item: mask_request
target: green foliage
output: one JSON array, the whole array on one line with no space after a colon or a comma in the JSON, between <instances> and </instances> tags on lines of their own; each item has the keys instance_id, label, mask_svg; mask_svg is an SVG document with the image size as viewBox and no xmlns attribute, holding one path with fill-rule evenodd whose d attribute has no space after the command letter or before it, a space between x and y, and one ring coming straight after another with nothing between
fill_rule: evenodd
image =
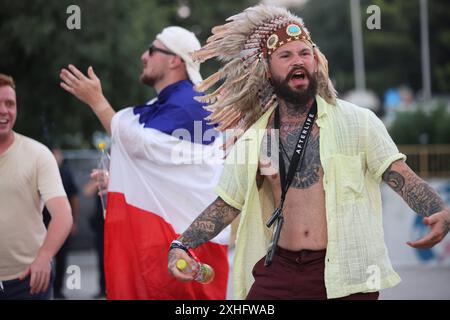
<instances>
[{"instance_id":1,"label":"green foliage","mask_svg":"<svg viewBox=\"0 0 450 320\"><path fill-rule=\"evenodd\" d=\"M59 73L62 67L72 62L85 72L89 65L93 66L102 83L105 95L116 109L146 101L154 96L154 91L140 84L139 77L142 67L140 56L161 29L169 25L179 25L195 32L203 44L208 37L213 26L224 23L226 18L260 1L254 0L231 1L185 0L94 0L35 0L29 1L1 0L0 5L0 72L12 75L17 83L19 115L15 130L42 141L51 136L67 148L89 147L92 133L102 128L90 109L59 87ZM419 0L361 0L367 86L381 96L389 88L407 85L417 92L421 88ZM354 87L352 39L349 0L310 0L304 6L291 9L303 18L315 41L327 57L332 77L339 92L344 92ZM450 4L449 0L429 0L431 62L432 70L432 88L435 93L447 93L450 89L450 29L448 23ZM381 30L369 30L365 27L368 16L366 8L373 3L381 8ZM67 7L74 4L81 8L81 30L67 30ZM218 61L208 61L202 65L202 72L205 78L219 67ZM191 15L184 20L177 16L177 9L181 3L187 3L191 9ZM433 139L443 139L449 136L447 126L439 124L433 127L440 128Z\"/></svg>"},{"instance_id":2,"label":"green foliage","mask_svg":"<svg viewBox=\"0 0 450 320\"><path fill-rule=\"evenodd\" d=\"M177 15L178 1L144 0L110 0L106 1L78 0L41 0L25 1L1 0L0 6L0 72L12 75L16 81L18 102L18 120L14 130L44 142L51 140L58 142L65 148L90 147L92 132L103 129L90 108L82 103L59 87L59 74L61 69L71 63L85 72L91 64L101 80L104 93L116 110L126 106L142 103L153 97L155 92L139 82L139 76L142 70L141 56L143 52L163 28L172 24L180 25L197 33L203 43L209 35L211 27L216 24L223 23L227 17L257 2L246 0L236 4L228 1L216 3L204 0L194 0L189 2L193 13L188 19L182 20ZM70 30L65 26L69 16L66 12L68 5L77 4L81 10L81 30ZM212 68L218 69L216 64L209 68L203 68L204 75L212 72Z\"/></svg>"},{"instance_id":3,"label":"green foliage","mask_svg":"<svg viewBox=\"0 0 450 320\"><path fill-rule=\"evenodd\" d=\"M420 16L420 0L361 0L361 21L363 29L363 36L367 87L375 91L381 98L387 89L404 85L409 86L416 92L422 89L421 61ZM351 25L349 0L320 0L310 1L296 11L302 16L312 34L312 38L326 55L329 62L330 74L339 92L344 92L354 88L353 59ZM450 2L446 0L429 0L429 15L430 48L432 75L432 88L434 93L447 93L450 89L450 30L448 20L450 13ZM370 16L366 11L369 5L376 5L380 7L381 15L381 30L369 30L366 26L366 20Z\"/></svg>"},{"instance_id":4,"label":"green foliage","mask_svg":"<svg viewBox=\"0 0 450 320\"><path fill-rule=\"evenodd\" d=\"M292 10L303 18L304 22L311 34L312 39L318 46L328 59L331 78L334 80L337 90L340 92L346 91L354 87L353 66L353 54L351 29L350 8L348 0L323 0L319 1L308 1L303 7Z\"/></svg>"},{"instance_id":5,"label":"green foliage","mask_svg":"<svg viewBox=\"0 0 450 320\"><path fill-rule=\"evenodd\" d=\"M394 121L390 126L389 131L394 141L398 144L420 144L425 137L427 143L432 144L450 144L450 114L448 111L445 103L439 102L427 111L424 111L424 106L419 107L413 111L398 111Z\"/></svg>"}]
</instances>

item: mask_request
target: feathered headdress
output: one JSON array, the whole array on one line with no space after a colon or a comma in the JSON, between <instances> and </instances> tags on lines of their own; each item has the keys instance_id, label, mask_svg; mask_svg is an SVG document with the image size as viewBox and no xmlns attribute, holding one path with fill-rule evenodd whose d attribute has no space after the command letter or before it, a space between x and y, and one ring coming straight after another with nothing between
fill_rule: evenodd
<instances>
[{"instance_id":1,"label":"feathered headdress","mask_svg":"<svg viewBox=\"0 0 450 320\"><path fill-rule=\"evenodd\" d=\"M203 92L222 80L224 82L213 92L197 98L198 100L209 104L206 108L213 113L208 118L209 122L219 124L218 129L222 131L229 129L238 129L227 141L225 148L234 143L265 111L278 103L267 75L268 71L267 59L274 51L287 42L294 40L302 40L311 44L318 61L318 94L330 104L335 104L336 92L328 76L328 64L325 57L311 40L310 35L301 18L292 14L284 8L259 5L247 9L241 13L228 18L226 24L214 27L206 45L199 50L192 53L193 60L200 62L216 57L226 64L217 72L196 86L197 90Z\"/></svg>"}]
</instances>

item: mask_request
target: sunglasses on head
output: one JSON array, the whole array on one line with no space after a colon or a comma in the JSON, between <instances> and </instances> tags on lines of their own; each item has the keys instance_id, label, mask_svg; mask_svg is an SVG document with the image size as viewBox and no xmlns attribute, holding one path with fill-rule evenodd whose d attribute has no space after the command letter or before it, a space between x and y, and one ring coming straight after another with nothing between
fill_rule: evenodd
<instances>
[{"instance_id":1,"label":"sunglasses on head","mask_svg":"<svg viewBox=\"0 0 450 320\"><path fill-rule=\"evenodd\" d=\"M164 54L171 55L176 55L176 54L170 51L160 48L159 48L152 44L149 48L148 51L150 56L152 56L154 52L160 52Z\"/></svg>"}]
</instances>

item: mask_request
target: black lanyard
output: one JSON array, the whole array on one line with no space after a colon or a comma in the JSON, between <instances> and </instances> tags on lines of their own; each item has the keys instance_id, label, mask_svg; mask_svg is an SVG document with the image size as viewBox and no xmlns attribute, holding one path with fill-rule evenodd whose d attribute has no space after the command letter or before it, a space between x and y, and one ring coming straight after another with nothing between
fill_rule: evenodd
<instances>
[{"instance_id":1,"label":"black lanyard","mask_svg":"<svg viewBox=\"0 0 450 320\"><path fill-rule=\"evenodd\" d=\"M306 145L313 127L315 118L317 114L317 104L315 100L304 123L299 135L296 147L292 156L287 174L286 173L281 146L282 144L280 130L280 120L279 107L275 110L274 129L278 130L279 136L279 165L281 192L280 203L279 205L267 223L266 226L270 228L275 221L278 222L274 230L272 242L270 244L268 253L266 257L265 266L267 266L271 264L284 220L282 212L286 195L295 175L297 168L301 169L303 162Z\"/></svg>"}]
</instances>

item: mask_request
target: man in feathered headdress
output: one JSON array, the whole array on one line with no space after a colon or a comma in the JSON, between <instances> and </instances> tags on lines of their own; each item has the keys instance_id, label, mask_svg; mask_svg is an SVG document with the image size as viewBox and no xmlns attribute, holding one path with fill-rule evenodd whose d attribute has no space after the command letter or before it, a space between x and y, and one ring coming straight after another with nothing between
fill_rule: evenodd
<instances>
[{"instance_id":1,"label":"man in feathered headdress","mask_svg":"<svg viewBox=\"0 0 450 320\"><path fill-rule=\"evenodd\" d=\"M202 97L202 101L210 102L210 121L219 123L220 130L234 129L224 147L233 146L228 154L222 177L216 189L218 197L173 244L169 253L169 269L175 277L184 280L193 279L176 269L176 261L182 257L193 265L188 249L196 248L219 232L239 215L240 221L237 233L234 266L234 298L241 299L377 299L380 290L396 285L401 280L391 265L384 242L381 215L380 181L386 181L430 227L430 232L422 239L407 244L416 248L430 247L441 241L450 229L450 210L436 192L405 164L405 156L399 152L382 123L371 111L338 99L328 75L327 60L314 43L302 20L285 9L258 5L230 18L226 24L213 29L207 44L192 56L200 62L215 56L227 64L197 87L202 92L221 80L221 85L214 92ZM268 134L258 134L262 130Z\"/></svg>"}]
</instances>

